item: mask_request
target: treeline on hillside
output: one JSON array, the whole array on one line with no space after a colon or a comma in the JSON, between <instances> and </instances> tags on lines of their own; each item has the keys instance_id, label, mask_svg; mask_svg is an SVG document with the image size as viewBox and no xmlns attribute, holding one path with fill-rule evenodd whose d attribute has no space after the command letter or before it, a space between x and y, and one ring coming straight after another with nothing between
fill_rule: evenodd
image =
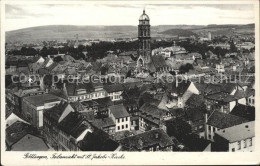
<instances>
[{"instance_id":1,"label":"treeline on hillside","mask_svg":"<svg viewBox=\"0 0 260 166\"><path fill-rule=\"evenodd\" d=\"M77 49L72 46L64 46L63 48L45 47L39 50L37 50L31 47L23 47L19 50L8 51L7 55L19 55L30 56L41 55L42 57L46 57L49 55L55 55L59 53L62 54L68 54L77 60L79 59L83 59L87 61L96 61L96 59L101 59L107 56L107 51L114 51L117 53L136 50L138 49L138 41L131 42L106 42L94 43L90 46L79 45ZM197 52L201 54L205 59L205 52L211 51L215 54L219 56L223 56L229 52L237 52L237 49L233 42L230 43L230 50L224 49L220 47L215 48L208 46L208 43L191 42L189 40L185 41L181 41L176 44L185 48L189 52ZM162 47L169 47L173 45L173 41L152 41L151 45L151 49ZM252 52L255 50L253 49L249 50L243 50L243 52ZM84 52L87 52L86 56L85 56Z\"/></svg>"},{"instance_id":2,"label":"treeline on hillside","mask_svg":"<svg viewBox=\"0 0 260 166\"><path fill-rule=\"evenodd\" d=\"M177 43L177 45L178 45L185 48L187 52L195 52L200 53L203 57L203 59L209 58L210 57L206 57L206 52L210 51L219 57L223 57L225 54L230 53L238 52L238 50L234 43L231 41L229 42L230 46L230 48L229 50L224 48L218 47L214 47L210 46L209 47L207 43L191 42L187 40L188 41L182 41ZM255 49L253 48L249 50L247 49L242 49L243 54L244 53L247 53L254 52Z\"/></svg>"},{"instance_id":3,"label":"treeline on hillside","mask_svg":"<svg viewBox=\"0 0 260 166\"><path fill-rule=\"evenodd\" d=\"M47 47L43 47L42 49L38 50L35 49L31 47L23 47L19 50L16 50L8 51L7 55L18 55L31 56L40 55L45 58L49 55L55 55L59 53L62 54L68 54L70 55L77 60L79 59L83 59L89 61L94 61L97 59L101 59L107 56L107 51L114 51L118 53L126 51L130 51L137 50L138 48L138 41L135 41L131 42L106 42L94 43L90 46L87 46L79 45L77 49L72 46L65 46L61 48ZM174 42L162 41L154 41L150 44L152 49L160 47L167 47L171 46ZM84 52L88 52L86 56L85 57Z\"/></svg>"}]
</instances>

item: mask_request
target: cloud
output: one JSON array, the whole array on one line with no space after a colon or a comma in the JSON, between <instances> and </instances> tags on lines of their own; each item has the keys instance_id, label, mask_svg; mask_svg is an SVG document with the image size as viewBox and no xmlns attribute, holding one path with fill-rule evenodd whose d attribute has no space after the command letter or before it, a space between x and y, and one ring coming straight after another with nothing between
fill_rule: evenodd
<instances>
[{"instance_id":1,"label":"cloud","mask_svg":"<svg viewBox=\"0 0 260 166\"><path fill-rule=\"evenodd\" d=\"M6 13L6 17L9 18L13 17L14 16L21 17L19 18L23 17L24 14L26 14L26 10L25 12L23 9L16 6L10 5L6 5L5 7Z\"/></svg>"},{"instance_id":2,"label":"cloud","mask_svg":"<svg viewBox=\"0 0 260 166\"><path fill-rule=\"evenodd\" d=\"M49 13L43 13L40 11L35 12L35 11L26 10L25 7L26 6L22 6L16 5L17 6L6 4L5 8L6 16L7 19L22 19L32 17L50 16L53 14ZM27 5L27 7L31 8L32 7Z\"/></svg>"},{"instance_id":3,"label":"cloud","mask_svg":"<svg viewBox=\"0 0 260 166\"><path fill-rule=\"evenodd\" d=\"M252 10L254 9L254 5L252 4L147 4L147 6L156 7L178 7L186 9L192 9L197 7L206 8L213 8L223 10Z\"/></svg>"},{"instance_id":4,"label":"cloud","mask_svg":"<svg viewBox=\"0 0 260 166\"><path fill-rule=\"evenodd\" d=\"M147 13L151 19L151 25L167 25L190 24L197 25L220 24L246 24L254 22L254 9L253 5L239 4L228 5L218 4L174 4L166 3L154 4L151 2L147 1L143 3L129 3L129 1L120 1L120 3L97 3L97 2L69 4L38 4L30 5L26 4L6 5L6 24L5 29L12 30L35 26L48 25L137 25L139 17L142 13L143 8L145 8Z\"/></svg>"}]
</instances>

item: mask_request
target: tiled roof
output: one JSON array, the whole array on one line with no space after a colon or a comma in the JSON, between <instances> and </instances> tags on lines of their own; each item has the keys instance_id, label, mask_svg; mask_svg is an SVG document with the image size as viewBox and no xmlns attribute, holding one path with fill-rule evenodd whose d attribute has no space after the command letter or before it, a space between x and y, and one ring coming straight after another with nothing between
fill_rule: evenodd
<instances>
[{"instance_id":1,"label":"tiled roof","mask_svg":"<svg viewBox=\"0 0 260 166\"><path fill-rule=\"evenodd\" d=\"M152 146L158 145L163 148L166 147L174 145L174 144L170 137L161 129L154 129L156 130L151 130L137 135L125 138L121 140L120 139L120 143L126 150L133 151L138 151L143 150Z\"/></svg>"},{"instance_id":2,"label":"tiled roof","mask_svg":"<svg viewBox=\"0 0 260 166\"><path fill-rule=\"evenodd\" d=\"M52 71L58 64L59 63L53 62L50 66L46 67L45 67L48 71Z\"/></svg>"},{"instance_id":3,"label":"tiled roof","mask_svg":"<svg viewBox=\"0 0 260 166\"><path fill-rule=\"evenodd\" d=\"M43 57L39 56L36 56L32 59L32 63L38 62L37 61L41 58Z\"/></svg>"},{"instance_id":4,"label":"tiled roof","mask_svg":"<svg viewBox=\"0 0 260 166\"><path fill-rule=\"evenodd\" d=\"M236 125L246 122L247 122L247 120L243 118L230 114L223 113L218 111L214 111L208 118L209 118L207 124L211 126L218 127L216 128L222 129L230 127Z\"/></svg>"},{"instance_id":5,"label":"tiled roof","mask_svg":"<svg viewBox=\"0 0 260 166\"><path fill-rule=\"evenodd\" d=\"M139 101L139 105L141 100L143 103L149 103L149 104L158 106L159 105L161 101L157 99L154 98L152 94L147 93L143 93L140 97Z\"/></svg>"},{"instance_id":6,"label":"tiled roof","mask_svg":"<svg viewBox=\"0 0 260 166\"><path fill-rule=\"evenodd\" d=\"M109 109L114 116L115 118L119 118L128 117L130 116L123 104L118 104L120 105L113 105L109 107Z\"/></svg>"},{"instance_id":7,"label":"tiled roof","mask_svg":"<svg viewBox=\"0 0 260 166\"><path fill-rule=\"evenodd\" d=\"M52 102L60 101L60 99L58 97L51 94L41 94L43 95L39 95L24 97L24 101L25 100L34 105L35 106L41 106L45 104L45 103Z\"/></svg>"},{"instance_id":8,"label":"tiled roof","mask_svg":"<svg viewBox=\"0 0 260 166\"><path fill-rule=\"evenodd\" d=\"M157 106L149 104L150 103L146 103L141 107L140 108L141 114L148 116L146 117L151 116L152 118L156 118L160 119L162 117L160 116L166 115L167 111L165 110L159 109Z\"/></svg>"},{"instance_id":9,"label":"tiled roof","mask_svg":"<svg viewBox=\"0 0 260 166\"><path fill-rule=\"evenodd\" d=\"M232 143L233 142L241 141L242 140L246 140L244 139L255 137L255 121L251 121L251 122L244 123L227 128L226 128L222 130L216 131L216 135L217 134L222 137L228 141Z\"/></svg>"},{"instance_id":10,"label":"tiled roof","mask_svg":"<svg viewBox=\"0 0 260 166\"><path fill-rule=\"evenodd\" d=\"M99 119L94 119L91 123L98 128L102 129L107 127L114 126L115 126L115 124L111 118L109 117L105 118Z\"/></svg>"},{"instance_id":11,"label":"tiled roof","mask_svg":"<svg viewBox=\"0 0 260 166\"><path fill-rule=\"evenodd\" d=\"M82 103L78 101L75 102L71 102L70 104L75 111L81 112L85 110L84 104L83 106Z\"/></svg>"},{"instance_id":12,"label":"tiled roof","mask_svg":"<svg viewBox=\"0 0 260 166\"><path fill-rule=\"evenodd\" d=\"M58 121L65 110L69 104L70 103L64 102L62 102L57 105L51 108L44 111L44 116L45 116L49 119L47 120L51 120L53 124L54 123L58 123Z\"/></svg>"},{"instance_id":13,"label":"tiled roof","mask_svg":"<svg viewBox=\"0 0 260 166\"><path fill-rule=\"evenodd\" d=\"M78 143L79 148L83 151L114 151L118 148L119 144L111 139L110 139L108 134L101 130L97 129L92 132L93 133L88 132L84 138L83 140Z\"/></svg>"},{"instance_id":14,"label":"tiled roof","mask_svg":"<svg viewBox=\"0 0 260 166\"><path fill-rule=\"evenodd\" d=\"M130 130L124 130L126 131L121 131L117 132L114 134L112 139L116 141L118 141L124 138L131 136L136 135L137 132L134 130L128 131Z\"/></svg>"},{"instance_id":15,"label":"tiled roof","mask_svg":"<svg viewBox=\"0 0 260 166\"><path fill-rule=\"evenodd\" d=\"M106 109L110 106L114 104L113 103L110 97L104 97L106 98L101 98L93 100L92 101L96 102L98 105L99 109L104 109L102 108Z\"/></svg>"},{"instance_id":16,"label":"tiled roof","mask_svg":"<svg viewBox=\"0 0 260 166\"><path fill-rule=\"evenodd\" d=\"M24 123L20 121L17 121L7 128L6 129L6 143L10 146L11 146L17 142L21 139L26 135L33 132L33 127L32 129L31 125Z\"/></svg>"},{"instance_id":17,"label":"tiled roof","mask_svg":"<svg viewBox=\"0 0 260 166\"><path fill-rule=\"evenodd\" d=\"M81 116L81 114L77 112L70 112L58 125L59 128L69 135L73 136L74 138L78 138L86 129L90 128L90 124L84 119L84 116Z\"/></svg>"},{"instance_id":18,"label":"tiled roof","mask_svg":"<svg viewBox=\"0 0 260 166\"><path fill-rule=\"evenodd\" d=\"M50 94L60 97L64 99L68 99L68 95L62 90L58 90L57 88L57 90L53 89L51 89L49 90L49 94Z\"/></svg>"},{"instance_id":19,"label":"tiled roof","mask_svg":"<svg viewBox=\"0 0 260 166\"><path fill-rule=\"evenodd\" d=\"M166 67L166 65L165 60L163 56L158 56L160 55L156 56L151 56L151 60L153 64L156 69L164 67Z\"/></svg>"},{"instance_id":20,"label":"tiled roof","mask_svg":"<svg viewBox=\"0 0 260 166\"><path fill-rule=\"evenodd\" d=\"M189 87L191 82L189 81L181 81L183 82L178 82L178 86L176 88L176 82L173 82L171 88L171 92L176 93L179 95L183 95L187 90Z\"/></svg>"},{"instance_id":21,"label":"tiled roof","mask_svg":"<svg viewBox=\"0 0 260 166\"><path fill-rule=\"evenodd\" d=\"M227 102L236 101L236 100L235 96L231 95L228 94L223 92L218 92L220 93L210 94L212 95L207 95L205 98L212 100L220 101L220 102L224 101L222 102Z\"/></svg>"},{"instance_id":22,"label":"tiled roof","mask_svg":"<svg viewBox=\"0 0 260 166\"><path fill-rule=\"evenodd\" d=\"M104 88L108 93L116 92L121 91L123 91L123 87L122 84L113 84L111 85L105 85Z\"/></svg>"},{"instance_id":23,"label":"tiled roof","mask_svg":"<svg viewBox=\"0 0 260 166\"><path fill-rule=\"evenodd\" d=\"M204 97L202 95L192 94L188 100L186 101L186 105L192 107L198 107L202 105L203 103L204 105Z\"/></svg>"},{"instance_id":24,"label":"tiled roof","mask_svg":"<svg viewBox=\"0 0 260 166\"><path fill-rule=\"evenodd\" d=\"M255 120L255 107L249 106L247 105L237 104L232 110L230 114L238 116L246 119L251 121Z\"/></svg>"},{"instance_id":25,"label":"tiled roof","mask_svg":"<svg viewBox=\"0 0 260 166\"><path fill-rule=\"evenodd\" d=\"M186 118L189 120L190 120L194 122L194 121L203 120L204 118L204 116L206 112L206 108L204 109L199 108L201 107L193 107L195 108L191 108L185 109Z\"/></svg>"},{"instance_id":26,"label":"tiled roof","mask_svg":"<svg viewBox=\"0 0 260 166\"><path fill-rule=\"evenodd\" d=\"M77 90L82 89L86 90L86 92L90 92L94 91L94 89L91 83L84 83L86 84L82 83L77 83L79 84L75 83L66 83L66 88L68 96L77 96L78 94L77 95Z\"/></svg>"}]
</instances>

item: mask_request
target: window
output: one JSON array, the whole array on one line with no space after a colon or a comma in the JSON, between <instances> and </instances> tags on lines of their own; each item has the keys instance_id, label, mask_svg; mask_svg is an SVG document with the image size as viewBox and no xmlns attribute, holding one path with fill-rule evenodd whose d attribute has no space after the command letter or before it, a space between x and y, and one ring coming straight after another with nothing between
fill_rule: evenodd
<instances>
[{"instance_id":1,"label":"window","mask_svg":"<svg viewBox=\"0 0 260 166\"><path fill-rule=\"evenodd\" d=\"M211 131L211 126L208 126L208 130Z\"/></svg>"},{"instance_id":2,"label":"window","mask_svg":"<svg viewBox=\"0 0 260 166\"><path fill-rule=\"evenodd\" d=\"M235 148L232 148L232 152L235 152Z\"/></svg>"},{"instance_id":3,"label":"window","mask_svg":"<svg viewBox=\"0 0 260 166\"><path fill-rule=\"evenodd\" d=\"M209 139L211 139L211 135L210 134L208 135Z\"/></svg>"},{"instance_id":4,"label":"window","mask_svg":"<svg viewBox=\"0 0 260 166\"><path fill-rule=\"evenodd\" d=\"M254 104L254 99L252 99L252 104Z\"/></svg>"},{"instance_id":5,"label":"window","mask_svg":"<svg viewBox=\"0 0 260 166\"><path fill-rule=\"evenodd\" d=\"M122 129L124 129L124 125L122 125Z\"/></svg>"},{"instance_id":6,"label":"window","mask_svg":"<svg viewBox=\"0 0 260 166\"><path fill-rule=\"evenodd\" d=\"M133 125L133 121L131 121L131 125Z\"/></svg>"},{"instance_id":7,"label":"window","mask_svg":"<svg viewBox=\"0 0 260 166\"><path fill-rule=\"evenodd\" d=\"M128 124L126 124L126 130L128 128Z\"/></svg>"},{"instance_id":8,"label":"window","mask_svg":"<svg viewBox=\"0 0 260 166\"><path fill-rule=\"evenodd\" d=\"M126 121L128 121L128 117L126 117Z\"/></svg>"},{"instance_id":9,"label":"window","mask_svg":"<svg viewBox=\"0 0 260 166\"><path fill-rule=\"evenodd\" d=\"M118 130L120 130L120 126L118 126Z\"/></svg>"},{"instance_id":10,"label":"window","mask_svg":"<svg viewBox=\"0 0 260 166\"><path fill-rule=\"evenodd\" d=\"M122 122L124 122L124 118L122 118Z\"/></svg>"},{"instance_id":11,"label":"window","mask_svg":"<svg viewBox=\"0 0 260 166\"><path fill-rule=\"evenodd\" d=\"M249 146L252 146L252 138L249 138Z\"/></svg>"},{"instance_id":12,"label":"window","mask_svg":"<svg viewBox=\"0 0 260 166\"><path fill-rule=\"evenodd\" d=\"M237 143L238 147L238 150L242 149L241 148L241 141L238 141Z\"/></svg>"},{"instance_id":13,"label":"window","mask_svg":"<svg viewBox=\"0 0 260 166\"><path fill-rule=\"evenodd\" d=\"M251 98L250 99L249 97L248 102L251 103Z\"/></svg>"},{"instance_id":14,"label":"window","mask_svg":"<svg viewBox=\"0 0 260 166\"><path fill-rule=\"evenodd\" d=\"M244 141L244 148L248 147L247 146L247 143L245 139Z\"/></svg>"},{"instance_id":15,"label":"window","mask_svg":"<svg viewBox=\"0 0 260 166\"><path fill-rule=\"evenodd\" d=\"M120 123L120 117L118 120L118 123Z\"/></svg>"},{"instance_id":16,"label":"window","mask_svg":"<svg viewBox=\"0 0 260 166\"><path fill-rule=\"evenodd\" d=\"M213 132L215 132L215 127L213 127Z\"/></svg>"}]
</instances>

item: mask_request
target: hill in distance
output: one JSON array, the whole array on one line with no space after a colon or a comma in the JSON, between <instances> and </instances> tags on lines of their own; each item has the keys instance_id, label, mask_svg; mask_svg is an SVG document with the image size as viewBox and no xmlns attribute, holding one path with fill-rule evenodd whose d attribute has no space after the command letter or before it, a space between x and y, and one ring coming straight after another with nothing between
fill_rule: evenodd
<instances>
[{"instance_id":1,"label":"hill in distance","mask_svg":"<svg viewBox=\"0 0 260 166\"><path fill-rule=\"evenodd\" d=\"M161 34L169 36L175 36L180 35L178 36L188 37L194 35L194 36L198 36L197 34L192 32L192 31L184 29L171 29L164 31L159 34Z\"/></svg>"},{"instance_id":2,"label":"hill in distance","mask_svg":"<svg viewBox=\"0 0 260 166\"><path fill-rule=\"evenodd\" d=\"M64 25L49 25L47 26L40 26L27 28L16 30L6 32L6 42L22 41L23 42L31 42L47 40L75 40L75 35L78 34L80 40L83 39L103 39L126 38L137 38L137 26L86 26ZM254 24L249 24L245 25L211 25L207 26L203 25L165 25L151 26L151 33L152 37L170 37L180 35L185 35L189 36L191 35L195 35L201 31L210 30L210 31L215 30L222 30L229 29L233 26L243 31L245 29L250 32L254 31Z\"/></svg>"}]
</instances>

